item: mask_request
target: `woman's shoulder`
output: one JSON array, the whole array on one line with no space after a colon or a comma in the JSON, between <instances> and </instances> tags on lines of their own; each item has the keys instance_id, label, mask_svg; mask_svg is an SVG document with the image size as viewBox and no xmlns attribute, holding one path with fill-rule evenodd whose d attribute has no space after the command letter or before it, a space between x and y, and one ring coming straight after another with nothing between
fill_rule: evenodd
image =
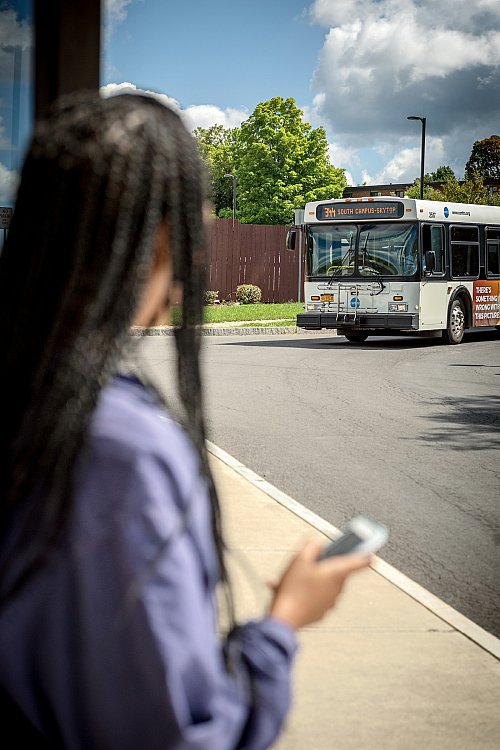
<instances>
[{"instance_id":1,"label":"woman's shoulder","mask_svg":"<svg viewBox=\"0 0 500 750\"><path fill-rule=\"evenodd\" d=\"M139 525L141 532L156 540L166 538L179 524L179 515L196 503L198 521L193 526L203 525L203 534L209 526L207 484L200 467L200 459L186 432L157 401L151 392L139 383L123 378L115 378L102 392L90 424L85 448L77 469L77 501L78 535L97 540L118 524L128 528L127 534L134 534Z\"/></svg>"},{"instance_id":2,"label":"woman's shoulder","mask_svg":"<svg viewBox=\"0 0 500 750\"><path fill-rule=\"evenodd\" d=\"M90 448L95 456L108 461L130 463L146 457L166 465L172 473L189 476L198 469L199 460L185 431L158 401L151 391L134 378L117 376L103 389L91 422L89 433Z\"/></svg>"}]
</instances>

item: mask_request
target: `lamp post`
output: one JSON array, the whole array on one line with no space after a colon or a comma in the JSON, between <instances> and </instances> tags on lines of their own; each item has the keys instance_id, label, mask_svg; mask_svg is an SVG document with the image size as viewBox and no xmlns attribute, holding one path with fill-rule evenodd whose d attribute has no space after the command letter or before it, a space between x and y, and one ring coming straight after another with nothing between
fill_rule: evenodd
<instances>
[{"instance_id":1,"label":"lamp post","mask_svg":"<svg viewBox=\"0 0 500 750\"><path fill-rule=\"evenodd\" d=\"M421 152L421 159L420 182L420 199L423 199L424 193L424 171L425 149L426 118L427 117L413 116L408 116L407 119L410 120L416 120L421 122L422 129Z\"/></svg>"},{"instance_id":2,"label":"lamp post","mask_svg":"<svg viewBox=\"0 0 500 750\"><path fill-rule=\"evenodd\" d=\"M234 228L235 221L236 215L236 193L237 179L235 175L233 174L225 174L224 177L228 178L232 178L233 182L233 207L232 211L233 225L233 230Z\"/></svg>"}]
</instances>

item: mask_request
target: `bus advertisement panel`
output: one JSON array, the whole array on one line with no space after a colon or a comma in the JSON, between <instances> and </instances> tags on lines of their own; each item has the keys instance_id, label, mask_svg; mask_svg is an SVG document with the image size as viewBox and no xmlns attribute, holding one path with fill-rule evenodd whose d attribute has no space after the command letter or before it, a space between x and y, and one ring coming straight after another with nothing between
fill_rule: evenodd
<instances>
[{"instance_id":1,"label":"bus advertisement panel","mask_svg":"<svg viewBox=\"0 0 500 750\"><path fill-rule=\"evenodd\" d=\"M500 280L488 280L488 282L482 281L474 281L473 298L474 326L485 326L500 325Z\"/></svg>"}]
</instances>

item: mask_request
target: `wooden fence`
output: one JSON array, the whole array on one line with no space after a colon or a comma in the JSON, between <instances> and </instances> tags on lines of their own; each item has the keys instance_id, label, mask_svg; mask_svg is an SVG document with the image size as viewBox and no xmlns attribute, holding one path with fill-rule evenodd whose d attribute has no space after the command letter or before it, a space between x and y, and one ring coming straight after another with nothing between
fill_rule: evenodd
<instances>
[{"instance_id":1,"label":"wooden fence","mask_svg":"<svg viewBox=\"0 0 500 750\"><path fill-rule=\"evenodd\" d=\"M215 219L210 222L208 245L207 290L218 291L220 300L235 300L236 289L239 284L255 284L262 290L262 302L285 302L298 300L298 250L291 252L286 249L286 235L289 227L279 226L241 224L228 219Z\"/></svg>"}]
</instances>

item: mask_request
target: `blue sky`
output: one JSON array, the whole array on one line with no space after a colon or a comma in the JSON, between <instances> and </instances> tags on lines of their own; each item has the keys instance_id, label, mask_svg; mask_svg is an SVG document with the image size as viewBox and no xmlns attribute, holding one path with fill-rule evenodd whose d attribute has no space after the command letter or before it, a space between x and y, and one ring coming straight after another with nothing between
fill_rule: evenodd
<instances>
[{"instance_id":1,"label":"blue sky","mask_svg":"<svg viewBox=\"0 0 500 750\"><path fill-rule=\"evenodd\" d=\"M179 101L182 107L197 104L212 104L220 107L252 110L256 104L273 96L291 96L304 103L311 100L310 82L316 57L324 39L324 29L314 24L304 15L304 0L220 0L213 2L198 0L141 0L125 5L126 17L123 22L114 24L104 48L104 83L123 80L167 94Z\"/></svg>"},{"instance_id":2,"label":"blue sky","mask_svg":"<svg viewBox=\"0 0 500 750\"><path fill-rule=\"evenodd\" d=\"M32 9L30 0L0 0L0 206L11 206L17 186L17 177L30 133L33 114L32 57ZM12 85L15 78L16 85Z\"/></svg>"},{"instance_id":3,"label":"blue sky","mask_svg":"<svg viewBox=\"0 0 500 750\"><path fill-rule=\"evenodd\" d=\"M103 56L103 84L118 85L125 82L167 95L185 112L189 127L208 126L216 122L232 127L248 117L257 103L275 96L293 97L314 126L323 125L328 133L332 163L345 169L351 183L412 181L419 173L421 124L407 121L407 115L427 116L426 172L448 163L461 178L474 142L500 132L500 2L496 0L341 0L213 0L209 3L202 0L107 0L106 31Z\"/></svg>"},{"instance_id":4,"label":"blue sky","mask_svg":"<svg viewBox=\"0 0 500 750\"><path fill-rule=\"evenodd\" d=\"M420 124L406 120L408 115L427 116L426 172L448 163L461 178L474 142L500 132L500 0L246 0L104 0L102 85L107 90L133 86L155 91L179 108L190 128L218 123L233 128L249 116L258 102L277 96L293 97L313 126L325 126L333 164L345 168L350 183L411 182L420 172ZM13 199L24 135L20 131L17 146L13 139L15 103L12 96L13 44L21 53L20 79L30 78L31 30L25 14L30 0L0 0L0 83L7 81L7 89L0 91L0 202ZM21 121L30 122L30 82L18 101Z\"/></svg>"}]
</instances>

